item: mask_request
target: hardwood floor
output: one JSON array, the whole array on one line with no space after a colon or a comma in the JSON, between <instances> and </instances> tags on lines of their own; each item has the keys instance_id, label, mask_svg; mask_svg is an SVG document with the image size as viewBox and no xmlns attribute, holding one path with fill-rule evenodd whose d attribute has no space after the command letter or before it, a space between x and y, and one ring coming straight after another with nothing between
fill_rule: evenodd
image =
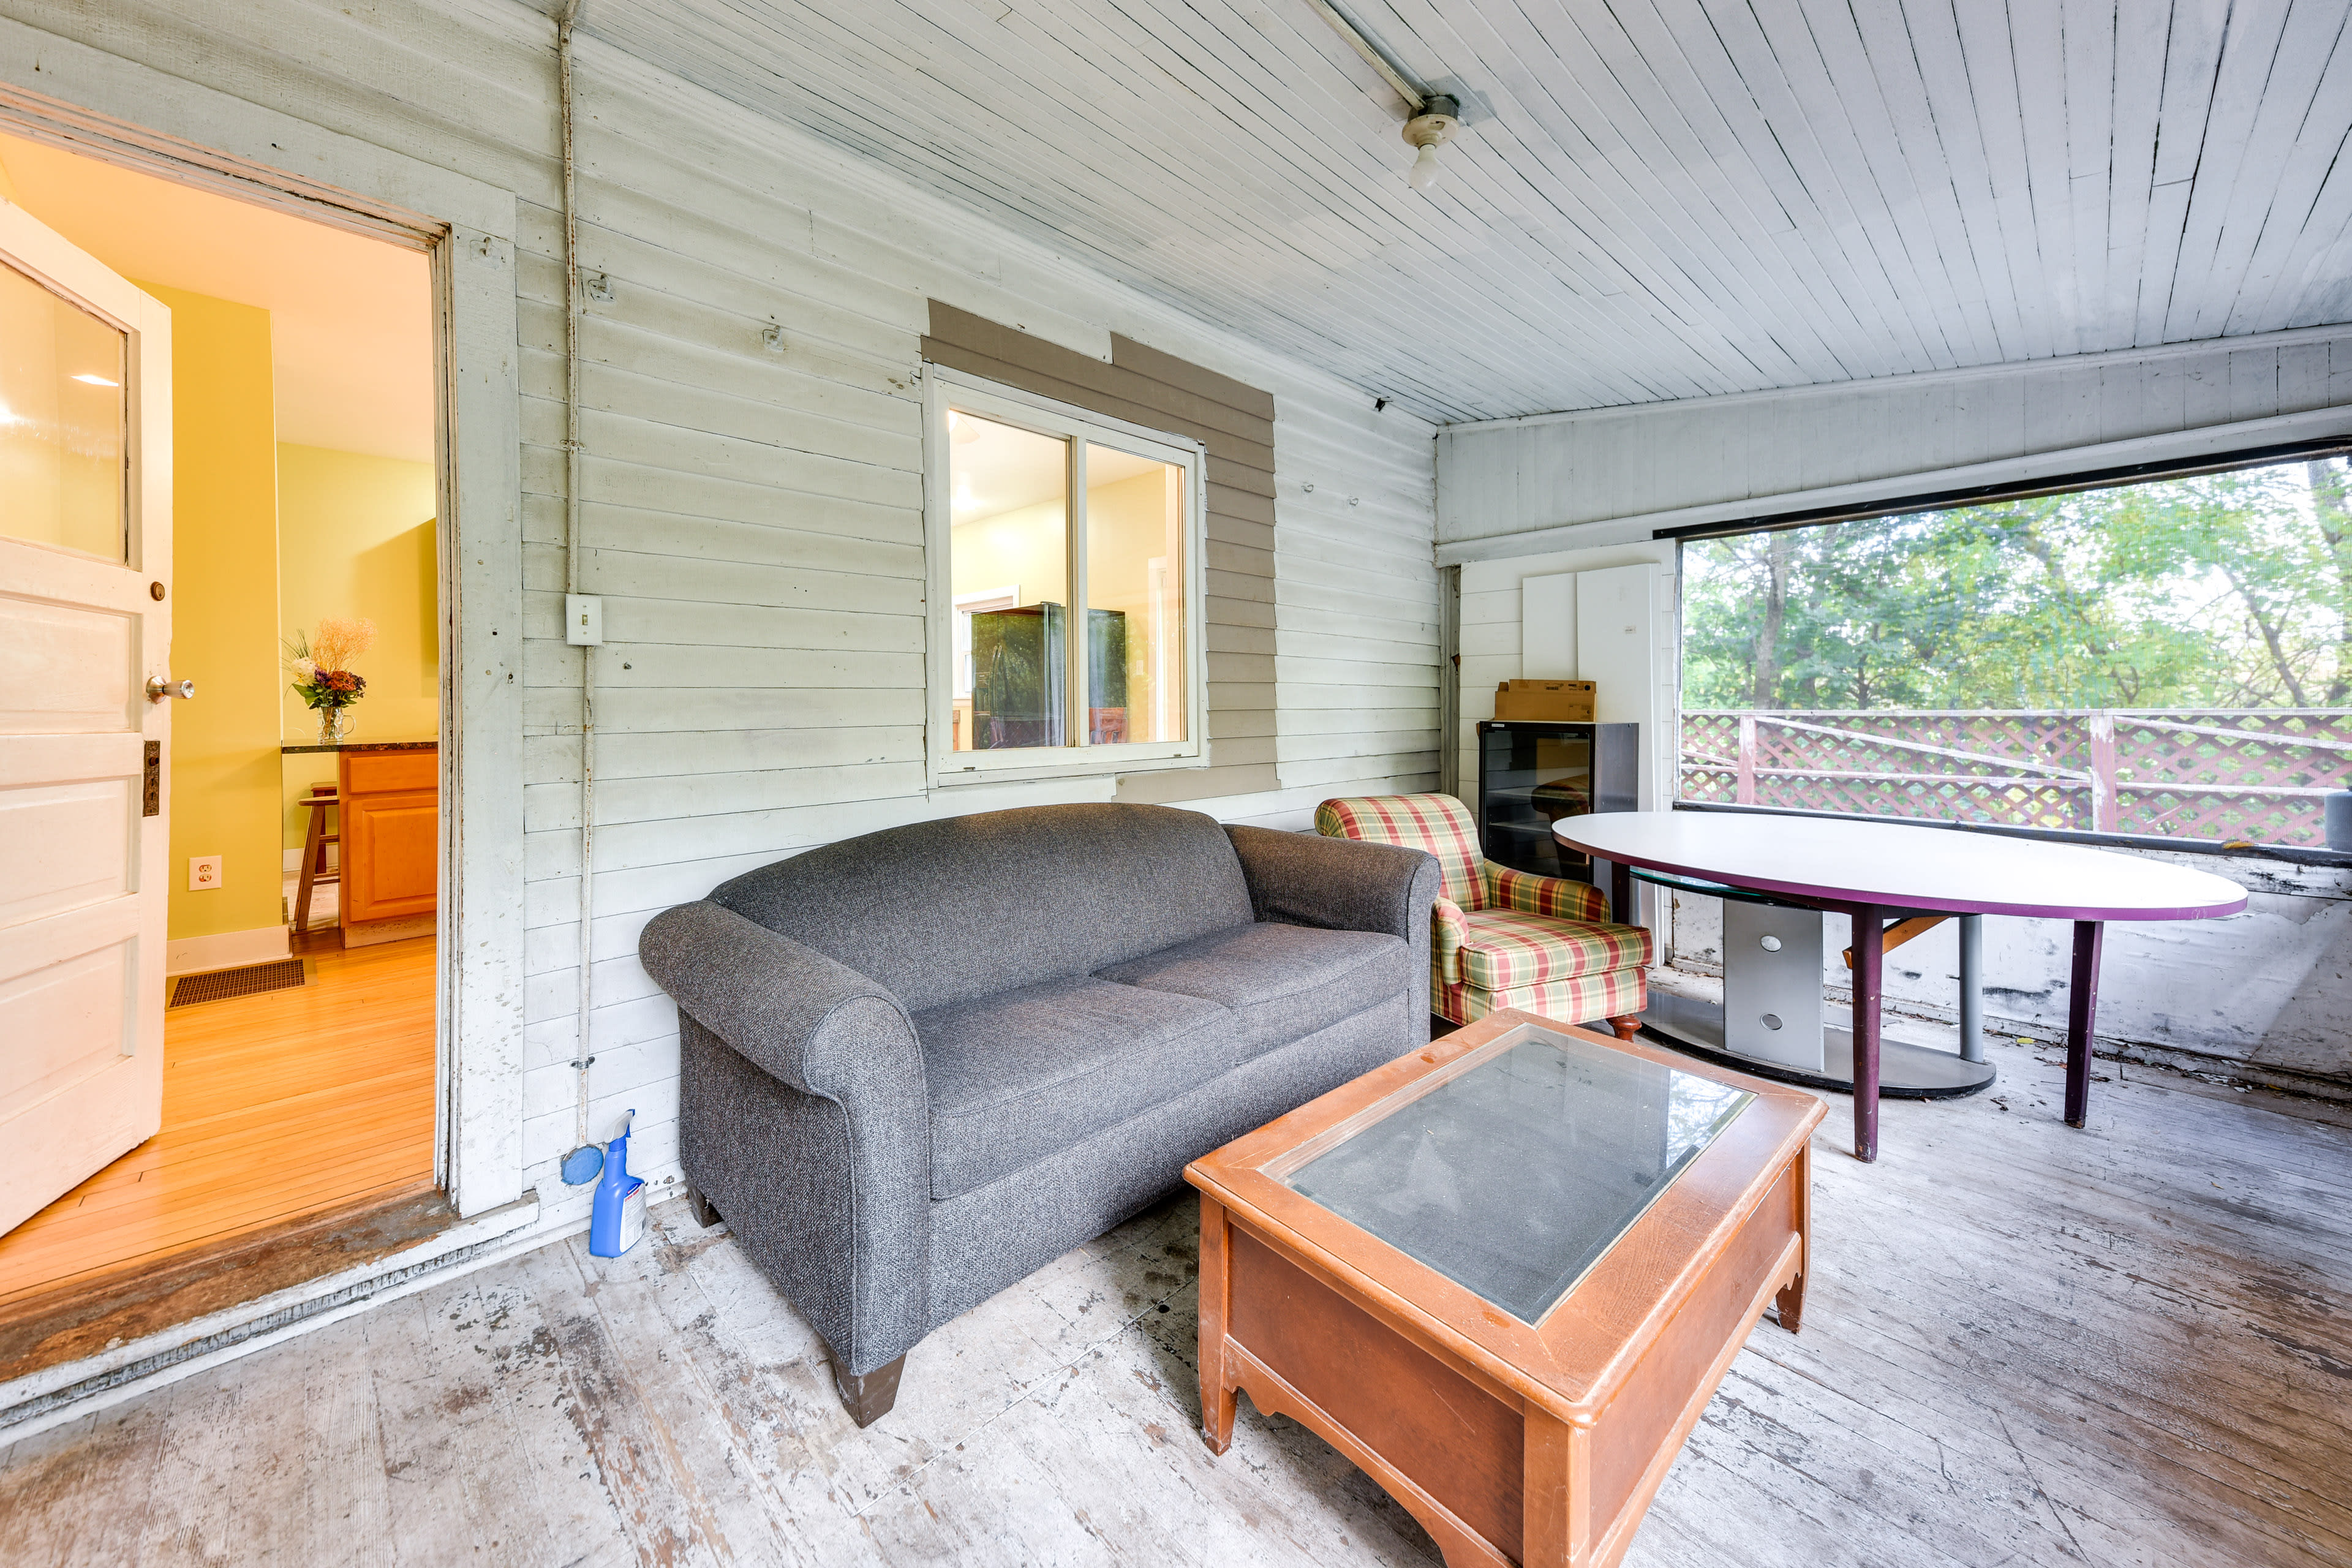
<instances>
[{"instance_id":1,"label":"hardwood floor","mask_svg":"<svg viewBox=\"0 0 2352 1568\"><path fill-rule=\"evenodd\" d=\"M163 1131L0 1238L0 1307L131 1266L146 1266L308 1215L429 1184L433 1169L435 942L425 939L345 952L332 947L305 957L312 971L305 986L166 1010Z\"/></svg>"},{"instance_id":2,"label":"hardwood floor","mask_svg":"<svg viewBox=\"0 0 2352 1568\"><path fill-rule=\"evenodd\" d=\"M76 1563L500 1563L1434 1564L1429 1538L1360 1472L1296 1424L1244 1408L1228 1454L1213 1458L1200 1439L1194 1351L1197 1215L1188 1196L1163 1205L986 1301L910 1352L897 1409L862 1432L843 1413L820 1342L724 1232L696 1229L680 1203L657 1205L647 1240L622 1259L594 1259L578 1236L434 1287L0 1448L0 1562ZM1883 1159L1865 1168L1847 1153L1841 1100L1816 1142L1815 1264L1801 1334L1759 1325L1677 1459L1625 1561L1634 1568L1977 1568L2066 1563L2209 1568L2352 1563L2352 1437L2341 1418L2352 1360L2352 1136L2342 1110L2102 1061L2087 1131L2059 1122L2060 1067L2027 1048L1995 1046L2001 1083L1967 1101L1886 1103Z\"/></svg>"}]
</instances>

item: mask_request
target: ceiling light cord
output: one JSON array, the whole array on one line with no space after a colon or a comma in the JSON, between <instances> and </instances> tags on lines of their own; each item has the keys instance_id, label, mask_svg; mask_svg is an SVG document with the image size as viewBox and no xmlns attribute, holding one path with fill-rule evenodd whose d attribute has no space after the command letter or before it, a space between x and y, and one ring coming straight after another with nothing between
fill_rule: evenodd
<instances>
[{"instance_id":1,"label":"ceiling light cord","mask_svg":"<svg viewBox=\"0 0 2352 1568\"><path fill-rule=\"evenodd\" d=\"M1436 150L1451 140L1461 126L1460 106L1454 96L1433 91L1411 79L1399 62L1367 32L1328 0L1308 0L1308 4L1384 79L1404 102L1410 116L1402 131L1403 140L1419 150L1407 178L1409 186L1418 192L1427 192L1436 182L1440 172Z\"/></svg>"}]
</instances>

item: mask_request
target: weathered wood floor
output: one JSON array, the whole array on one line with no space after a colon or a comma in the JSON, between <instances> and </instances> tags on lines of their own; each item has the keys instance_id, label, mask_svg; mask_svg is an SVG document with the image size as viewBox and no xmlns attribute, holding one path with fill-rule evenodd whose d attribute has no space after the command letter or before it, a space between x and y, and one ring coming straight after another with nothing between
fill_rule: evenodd
<instances>
[{"instance_id":1,"label":"weathered wood floor","mask_svg":"<svg viewBox=\"0 0 2352 1568\"><path fill-rule=\"evenodd\" d=\"M660 1233L625 1261L592 1260L580 1242L551 1246L0 1451L0 1562L14 1563L1429 1563L1435 1553L1412 1521L1334 1453L1293 1424L1244 1413L1231 1453L1213 1460L1195 1436L1192 1205L1179 1199L1049 1268L933 1337L911 1357L898 1410L862 1434L841 1413L813 1337L720 1234L697 1233L678 1203L656 1209ZM2057 1122L2054 1068L2010 1047L1992 1094L1951 1105L1888 1104L1883 1162L1864 1169L1845 1157L1843 1102L1832 1108L1817 1163L1818 1268L1801 1338L1761 1325L1672 1473L1629 1559L1643 1565L2352 1564L2352 1132L2307 1106L2104 1063L2087 1132Z\"/></svg>"}]
</instances>

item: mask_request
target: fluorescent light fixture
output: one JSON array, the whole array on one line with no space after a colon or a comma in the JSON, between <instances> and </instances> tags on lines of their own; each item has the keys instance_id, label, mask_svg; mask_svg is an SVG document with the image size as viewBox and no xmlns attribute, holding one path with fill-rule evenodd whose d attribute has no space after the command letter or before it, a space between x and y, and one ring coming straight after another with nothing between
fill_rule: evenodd
<instances>
[{"instance_id":1,"label":"fluorescent light fixture","mask_svg":"<svg viewBox=\"0 0 2352 1568\"><path fill-rule=\"evenodd\" d=\"M71 379L83 384L111 388L119 387L120 382L91 373L84 373L74 375Z\"/></svg>"}]
</instances>

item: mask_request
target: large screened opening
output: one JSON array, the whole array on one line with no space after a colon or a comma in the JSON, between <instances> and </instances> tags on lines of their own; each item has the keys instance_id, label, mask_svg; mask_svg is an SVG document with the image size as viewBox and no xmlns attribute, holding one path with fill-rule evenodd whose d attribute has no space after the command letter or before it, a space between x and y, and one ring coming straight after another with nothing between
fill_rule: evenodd
<instances>
[{"instance_id":1,"label":"large screened opening","mask_svg":"<svg viewBox=\"0 0 2352 1568\"><path fill-rule=\"evenodd\" d=\"M1685 541L1683 550L1681 795L1687 800L2219 843L2324 846L2323 796L2352 781L2352 472L2336 453L2139 482Z\"/></svg>"}]
</instances>

